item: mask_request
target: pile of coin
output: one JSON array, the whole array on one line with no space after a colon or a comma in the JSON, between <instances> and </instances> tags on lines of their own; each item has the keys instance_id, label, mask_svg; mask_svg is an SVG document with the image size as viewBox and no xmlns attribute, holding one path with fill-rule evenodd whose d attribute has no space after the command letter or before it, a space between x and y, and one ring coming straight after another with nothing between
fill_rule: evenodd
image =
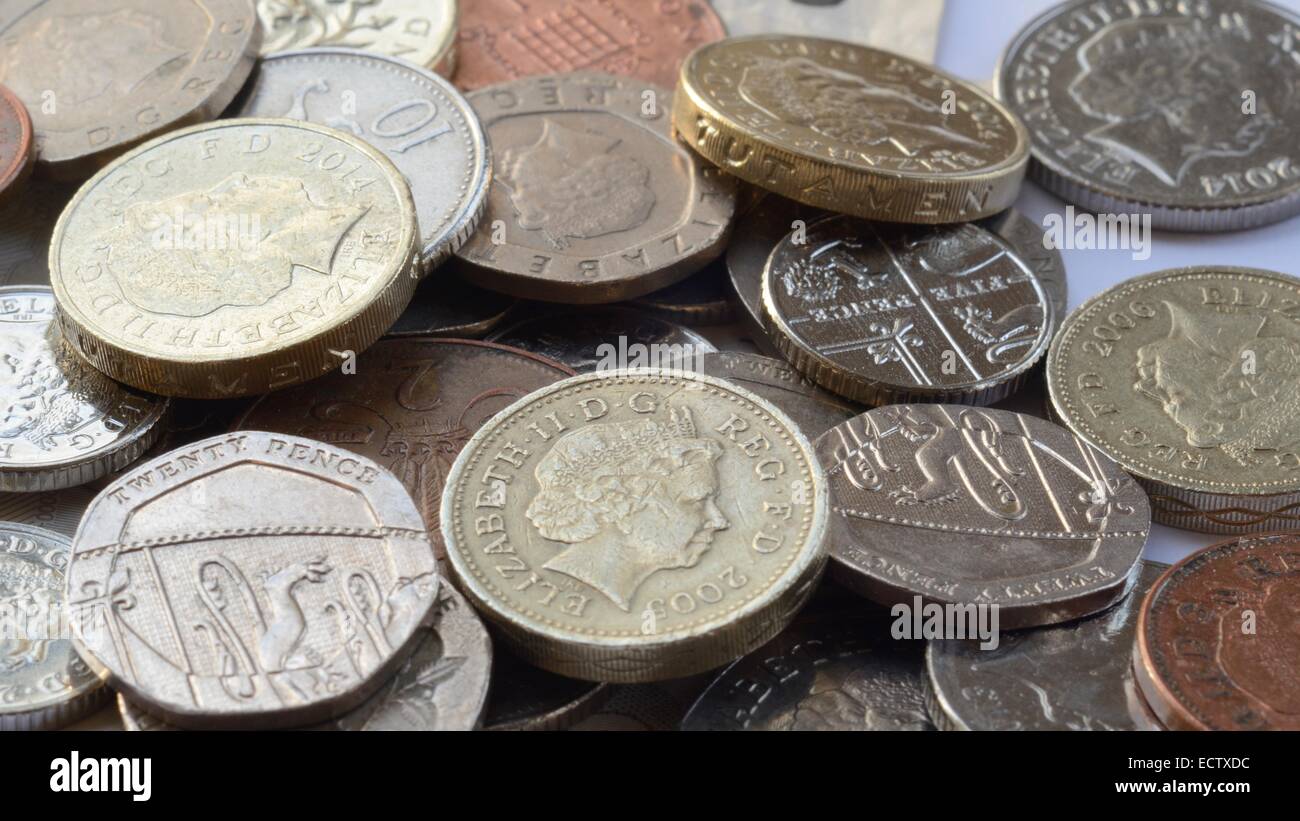
<instances>
[{"instance_id":1,"label":"pile of coin","mask_svg":"<svg viewBox=\"0 0 1300 821\"><path fill-rule=\"evenodd\" d=\"M1300 279L1227 265L1157 271L1095 294L1071 313L1063 255L1014 205L1026 175L1083 209L1151 212L1162 227L1209 231L1254 226L1300 213L1300 171L1288 157L1300 119L1283 59L1300 46L1300 19L1256 0L1113 9L1071 2L1032 22L1007 49L995 96L916 57L802 33L728 33L708 2L424 0L199 0L185 4L16 0L0 11L0 730L58 728L107 707L127 729L1145 729L1296 728L1300 562L1300 510ZM1235 537L1166 568L1141 559L1152 523ZM1237 120L1215 108L1215 84L1277 90ZM993 405L1045 384L1049 419ZM1154 88L1122 67L1137 60L1166 79ZM1220 55L1203 73L1178 85L1198 54ZM736 26L754 31L753 11L734 9Z\"/></svg>"}]
</instances>

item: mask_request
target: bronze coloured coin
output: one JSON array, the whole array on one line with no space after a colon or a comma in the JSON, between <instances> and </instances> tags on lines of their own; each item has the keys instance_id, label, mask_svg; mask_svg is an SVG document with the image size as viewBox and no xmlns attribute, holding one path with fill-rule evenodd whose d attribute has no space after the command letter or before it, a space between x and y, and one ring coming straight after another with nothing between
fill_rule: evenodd
<instances>
[{"instance_id":1,"label":"bronze coloured coin","mask_svg":"<svg viewBox=\"0 0 1300 821\"><path fill-rule=\"evenodd\" d=\"M1300 730L1300 637L1300 533L1243 536L1204 548L1170 568L1147 594L1139 620L1133 662L1141 696L1169 730Z\"/></svg>"},{"instance_id":2,"label":"bronze coloured coin","mask_svg":"<svg viewBox=\"0 0 1300 821\"><path fill-rule=\"evenodd\" d=\"M814 445L828 476L831 496L831 572L837 581L882 605L910 604L915 596L940 604L997 605L1000 628L1009 629L1058 623L1100 611L1123 597L1132 585L1150 526L1150 512L1143 489L1113 462L1062 427L1037 418L1001 410L945 405L893 405L870 411L822 435Z\"/></svg>"},{"instance_id":3,"label":"bronze coloured coin","mask_svg":"<svg viewBox=\"0 0 1300 821\"><path fill-rule=\"evenodd\" d=\"M1028 135L1018 118L980 87L903 56L847 42L792 35L739 36L700 47L684 63L674 101L673 123L686 142L710 161L751 184L813 206L869 219L919 224L951 223L988 217L1013 205L1029 159Z\"/></svg>"},{"instance_id":4,"label":"bronze coloured coin","mask_svg":"<svg viewBox=\"0 0 1300 821\"><path fill-rule=\"evenodd\" d=\"M104 0L91 4L76 0L13 0L0 7L0 79L25 103L33 121L38 164L60 178L85 178L125 149L163 132L212 119L226 108L251 72L261 43L261 31L252 0L194 0L162 3L137 0Z\"/></svg>"},{"instance_id":5,"label":"bronze coloured coin","mask_svg":"<svg viewBox=\"0 0 1300 821\"><path fill-rule=\"evenodd\" d=\"M976 224L903 227L834 215L809 225L803 235L791 231L771 252L763 277L763 313L769 339L793 365L816 383L844 397L870 405L917 401L988 405L1014 393L1046 352L1055 322L1044 287L1010 244Z\"/></svg>"},{"instance_id":6,"label":"bronze coloured coin","mask_svg":"<svg viewBox=\"0 0 1300 821\"><path fill-rule=\"evenodd\" d=\"M642 0L510 0L465 0L461 15L455 83L467 91L535 75L595 71L640 78L670 89L675 85L682 60L697 46L720 39L727 34L720 19L706 0L674 0L670 2L646 2Z\"/></svg>"},{"instance_id":7,"label":"bronze coloured coin","mask_svg":"<svg viewBox=\"0 0 1300 821\"><path fill-rule=\"evenodd\" d=\"M339 371L301 386L264 396L234 424L233 430L260 430L285 433L329 443L372 459L392 472L409 491L427 524L439 559L445 555L438 532L438 514L445 478L458 453L474 433L497 412L531 392L573 375L572 369L522 350L478 341L410 338L381 340L359 357L354 371Z\"/></svg>"},{"instance_id":8,"label":"bronze coloured coin","mask_svg":"<svg viewBox=\"0 0 1300 821\"><path fill-rule=\"evenodd\" d=\"M185 728L292 727L327 720L359 706L397 672L419 640L435 606L440 581L426 528L405 487L383 467L345 449L297 437L263 432L237 432L203 440L143 464L106 487L91 505L75 539L68 571L69 609L78 652L114 689L162 720Z\"/></svg>"},{"instance_id":9,"label":"bronze coloured coin","mask_svg":"<svg viewBox=\"0 0 1300 821\"><path fill-rule=\"evenodd\" d=\"M34 147L32 121L22 101L7 88L0 85L0 201L9 199L15 191L21 187L32 170L34 159Z\"/></svg>"},{"instance_id":10,"label":"bronze coloured coin","mask_svg":"<svg viewBox=\"0 0 1300 821\"><path fill-rule=\"evenodd\" d=\"M475 235L459 250L457 272L473 284L522 298L577 304L607 303L639 297L678 282L719 256L730 230L735 204L735 180L708 165L673 137L669 117L670 92L642 81L602 74L581 73L527 78L475 92L468 96L488 133L493 150L494 173L485 214Z\"/></svg>"}]
</instances>

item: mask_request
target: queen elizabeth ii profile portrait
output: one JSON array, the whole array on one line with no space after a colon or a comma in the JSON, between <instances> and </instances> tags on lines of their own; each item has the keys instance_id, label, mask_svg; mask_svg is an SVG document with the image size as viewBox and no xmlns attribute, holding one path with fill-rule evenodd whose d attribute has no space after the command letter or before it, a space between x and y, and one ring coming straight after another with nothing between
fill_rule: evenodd
<instances>
[{"instance_id":1,"label":"queen elizabeth ii profile portrait","mask_svg":"<svg viewBox=\"0 0 1300 821\"><path fill-rule=\"evenodd\" d=\"M594 423L563 435L534 471L539 487L525 514L542 536L565 547L542 566L588 584L627 613L639 586L658 571L696 566L712 541L714 533L730 526L715 500L720 489L715 464L723 451L718 442L698 435L688 408L670 409L669 420L647 419Z\"/></svg>"}]
</instances>

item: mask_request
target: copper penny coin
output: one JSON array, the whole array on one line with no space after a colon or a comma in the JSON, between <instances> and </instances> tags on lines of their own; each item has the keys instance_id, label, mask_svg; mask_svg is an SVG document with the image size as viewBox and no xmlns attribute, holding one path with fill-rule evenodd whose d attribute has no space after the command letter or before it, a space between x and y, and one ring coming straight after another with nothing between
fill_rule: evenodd
<instances>
[{"instance_id":1,"label":"copper penny coin","mask_svg":"<svg viewBox=\"0 0 1300 821\"><path fill-rule=\"evenodd\" d=\"M573 304L600 304L636 298L680 281L718 257L730 232L735 203L735 181L698 157L673 137L669 115L670 92L641 81L606 74L585 73L526 78L469 94L469 99L487 131L492 148L493 174L486 211L475 234L458 251L456 272L472 284L522 298Z\"/></svg>"},{"instance_id":2,"label":"copper penny coin","mask_svg":"<svg viewBox=\"0 0 1300 821\"><path fill-rule=\"evenodd\" d=\"M462 447L484 422L517 399L574 374L569 367L519 349L476 341L423 338L383 339L358 358L354 374L341 370L309 383L262 397L232 428L236 430L262 430L291 434L327 442L373 459L397 476L413 497L432 535L438 532L438 514L445 476ZM445 554L439 537L431 537L439 559Z\"/></svg>"},{"instance_id":3,"label":"copper penny coin","mask_svg":"<svg viewBox=\"0 0 1300 821\"><path fill-rule=\"evenodd\" d=\"M725 37L726 29L710 4L701 0L675 0L671 2L636 0L476 0L462 4L458 45L458 66L453 80L463 89L471 90L532 75L591 70L642 78L672 89L676 85L681 62L694 48Z\"/></svg>"},{"instance_id":4,"label":"copper penny coin","mask_svg":"<svg viewBox=\"0 0 1300 821\"><path fill-rule=\"evenodd\" d=\"M1300 551L1300 532L1242 537L1203 548L1169 569L1148 592L1139 619L1133 669L1143 697L1161 722L1170 729L1199 730L1300 730Z\"/></svg>"},{"instance_id":5,"label":"copper penny coin","mask_svg":"<svg viewBox=\"0 0 1300 821\"><path fill-rule=\"evenodd\" d=\"M20 186L32 169L34 154L33 132L31 119L22 101L7 88L0 85L0 198Z\"/></svg>"}]
</instances>

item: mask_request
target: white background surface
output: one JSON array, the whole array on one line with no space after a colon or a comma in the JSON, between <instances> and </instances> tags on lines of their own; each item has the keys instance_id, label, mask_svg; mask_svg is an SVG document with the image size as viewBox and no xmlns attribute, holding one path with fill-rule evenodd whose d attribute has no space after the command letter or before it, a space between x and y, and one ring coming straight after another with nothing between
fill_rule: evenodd
<instances>
[{"instance_id":1,"label":"white background surface","mask_svg":"<svg viewBox=\"0 0 1300 821\"><path fill-rule=\"evenodd\" d=\"M1174 267L1217 264L1256 267L1300 276L1300 216L1285 222L1249 231L1221 234L1189 234L1154 232L1149 260L1135 262L1129 250L1064 250L1071 309L1103 289L1134 276ZM947 0L942 23L936 63L942 68L989 88L1002 50L1029 20L1056 4L1053 0ZM1154 525L1146 550L1146 558L1167 562L1177 561L1192 551L1227 537L1176 530ZM1031 182L1026 182L1016 207L1041 225L1047 213L1063 213L1066 203L1043 191ZM1024 409L1041 414L1037 397L1023 397ZM1300 0L1273 0L1277 4L1300 12Z\"/></svg>"}]
</instances>

